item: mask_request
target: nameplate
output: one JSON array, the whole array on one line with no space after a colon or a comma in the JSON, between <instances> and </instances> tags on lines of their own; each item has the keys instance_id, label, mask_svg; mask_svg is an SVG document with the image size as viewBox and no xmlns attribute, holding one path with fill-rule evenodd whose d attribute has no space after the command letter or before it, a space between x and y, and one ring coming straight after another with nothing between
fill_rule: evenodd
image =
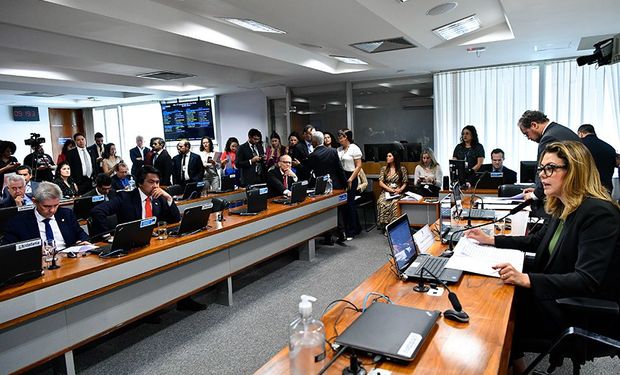
<instances>
[{"instance_id":1,"label":"nameplate","mask_svg":"<svg viewBox=\"0 0 620 375\"><path fill-rule=\"evenodd\" d=\"M32 205L23 205L25 206L18 207L17 210L19 212L26 211L34 209L34 206Z\"/></svg>"},{"instance_id":2,"label":"nameplate","mask_svg":"<svg viewBox=\"0 0 620 375\"><path fill-rule=\"evenodd\" d=\"M230 173L229 178L236 178L236 175L235 174L231 174Z\"/></svg>"},{"instance_id":3,"label":"nameplate","mask_svg":"<svg viewBox=\"0 0 620 375\"><path fill-rule=\"evenodd\" d=\"M210 209L214 206L213 205L212 203L207 203L209 204L205 204L201 206L202 211Z\"/></svg>"},{"instance_id":4,"label":"nameplate","mask_svg":"<svg viewBox=\"0 0 620 375\"><path fill-rule=\"evenodd\" d=\"M205 185L205 181L199 181L196 186L199 187L204 187Z\"/></svg>"},{"instance_id":5,"label":"nameplate","mask_svg":"<svg viewBox=\"0 0 620 375\"><path fill-rule=\"evenodd\" d=\"M259 191L259 195L263 195L268 193L268 188L260 188Z\"/></svg>"},{"instance_id":6,"label":"nameplate","mask_svg":"<svg viewBox=\"0 0 620 375\"><path fill-rule=\"evenodd\" d=\"M502 178L503 176L503 172L490 172L490 177L495 178Z\"/></svg>"},{"instance_id":7,"label":"nameplate","mask_svg":"<svg viewBox=\"0 0 620 375\"><path fill-rule=\"evenodd\" d=\"M147 218L140 221L140 228L143 228L149 226L154 225L157 219L156 217L150 217L152 218Z\"/></svg>"},{"instance_id":8,"label":"nameplate","mask_svg":"<svg viewBox=\"0 0 620 375\"><path fill-rule=\"evenodd\" d=\"M41 239L36 239L38 240L32 240L16 243L16 251L19 251L29 249L36 247L40 247L42 243Z\"/></svg>"},{"instance_id":9,"label":"nameplate","mask_svg":"<svg viewBox=\"0 0 620 375\"><path fill-rule=\"evenodd\" d=\"M99 202L104 201L105 197L104 195L96 195L98 196L93 196L91 199L91 200L94 204L94 202Z\"/></svg>"},{"instance_id":10,"label":"nameplate","mask_svg":"<svg viewBox=\"0 0 620 375\"><path fill-rule=\"evenodd\" d=\"M328 181L329 180L329 176L327 175L326 175L322 177L323 182L324 181Z\"/></svg>"},{"instance_id":11,"label":"nameplate","mask_svg":"<svg viewBox=\"0 0 620 375\"><path fill-rule=\"evenodd\" d=\"M338 200L339 202L346 201L347 199L347 193L344 193L339 195Z\"/></svg>"}]
</instances>

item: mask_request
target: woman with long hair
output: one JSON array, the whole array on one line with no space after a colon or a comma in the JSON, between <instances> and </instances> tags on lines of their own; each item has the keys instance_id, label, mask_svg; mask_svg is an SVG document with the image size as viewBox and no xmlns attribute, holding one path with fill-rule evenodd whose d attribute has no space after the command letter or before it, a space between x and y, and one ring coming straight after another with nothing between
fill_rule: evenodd
<instances>
[{"instance_id":1,"label":"woman with long hair","mask_svg":"<svg viewBox=\"0 0 620 375\"><path fill-rule=\"evenodd\" d=\"M67 139L64 143L61 152L58 156L56 164L58 165L66 160L68 152L76 147L75 141L72 139Z\"/></svg>"},{"instance_id":2,"label":"woman with long hair","mask_svg":"<svg viewBox=\"0 0 620 375\"><path fill-rule=\"evenodd\" d=\"M72 198L76 196L78 191L78 187L71 177L71 169L68 162L64 161L57 165L55 176L53 183L59 186L62 192L64 198Z\"/></svg>"},{"instance_id":3,"label":"woman with long hair","mask_svg":"<svg viewBox=\"0 0 620 375\"><path fill-rule=\"evenodd\" d=\"M395 152L388 152L386 158L386 165L380 169L379 178L379 185L382 190L377 201L377 209L378 217L377 221L379 229L385 232L385 227L397 217L398 206L397 199L387 199L390 197L401 194L406 190L408 177L407 176L408 173L405 167L401 165L399 154Z\"/></svg>"},{"instance_id":4,"label":"woman with long hair","mask_svg":"<svg viewBox=\"0 0 620 375\"><path fill-rule=\"evenodd\" d=\"M421 162L416 167L414 173L414 183L419 194L424 192L423 196L430 195L436 196L441 186L443 174L441 168L434 155L432 149L426 147L421 154Z\"/></svg>"},{"instance_id":5,"label":"woman with long hair","mask_svg":"<svg viewBox=\"0 0 620 375\"><path fill-rule=\"evenodd\" d=\"M109 143L104 146L104 150L102 154L102 170L106 175L111 176L115 173L115 166L123 161L121 157L116 155L116 147L114 143Z\"/></svg>"},{"instance_id":6,"label":"woman with long hair","mask_svg":"<svg viewBox=\"0 0 620 375\"><path fill-rule=\"evenodd\" d=\"M237 138L231 136L227 141L225 147L225 151L221 155L220 161L222 170L224 170L224 175L236 174L236 170L237 171L235 162L236 160L236 153L239 146L239 142Z\"/></svg>"},{"instance_id":7,"label":"woman with long hair","mask_svg":"<svg viewBox=\"0 0 620 375\"><path fill-rule=\"evenodd\" d=\"M16 144L10 141L0 141L0 191L3 187L4 181L4 174L7 173L14 172L15 170L20 164L17 159L13 155L16 150Z\"/></svg>"},{"instance_id":8,"label":"woman with long hair","mask_svg":"<svg viewBox=\"0 0 620 375\"><path fill-rule=\"evenodd\" d=\"M220 188L220 180L219 169L221 168L220 164L215 159L215 152L213 142L211 138L205 135L200 142L200 155L203 165L205 171L204 175L205 187L208 191L218 191Z\"/></svg>"},{"instance_id":9,"label":"woman with long hair","mask_svg":"<svg viewBox=\"0 0 620 375\"><path fill-rule=\"evenodd\" d=\"M519 374L526 368L522 353L530 348L525 345L538 339L555 339L569 324L566 313L555 303L558 298L587 297L617 301L620 299L620 273L618 269L620 264L620 211L617 204L602 185L592 155L580 141L565 141L548 144L540 157L538 171L546 196L545 211L552 217L545 221L545 226L534 234L525 236L491 236L478 229L471 229L466 235L485 245L536 252L536 257L529 269L521 270L508 263L497 263L494 267L503 283L517 286L515 302L516 316L512 348L512 356L515 373ZM589 327L595 331L605 332L613 319L599 319Z\"/></svg>"},{"instance_id":10,"label":"woman with long hair","mask_svg":"<svg viewBox=\"0 0 620 375\"><path fill-rule=\"evenodd\" d=\"M461 132L461 142L454 148L452 159L455 160L465 160L466 164L466 169L468 172L468 181L471 181L482 165L485 157L483 145L479 143L479 140L476 128L472 125L466 125Z\"/></svg>"},{"instance_id":11,"label":"woman with long hair","mask_svg":"<svg viewBox=\"0 0 620 375\"><path fill-rule=\"evenodd\" d=\"M337 150L343 168L347 179L347 203L345 211L345 232L347 240L352 239L361 232L361 226L359 222L355 200L358 182L357 178L362 166L362 153L359 147L354 143L352 130L346 129L341 129L338 133L338 140L341 145Z\"/></svg>"},{"instance_id":12,"label":"woman with long hair","mask_svg":"<svg viewBox=\"0 0 620 375\"><path fill-rule=\"evenodd\" d=\"M327 147L336 148L336 149L341 146L340 145L336 140L336 139L332 133L328 132L324 132L324 146Z\"/></svg>"},{"instance_id":13,"label":"woman with long hair","mask_svg":"<svg viewBox=\"0 0 620 375\"><path fill-rule=\"evenodd\" d=\"M274 131L270 136L270 145L267 146L265 154L266 158L266 165L267 169L269 169L278 163L280 156L286 154L286 147L282 145L280 137L278 133Z\"/></svg>"}]
</instances>

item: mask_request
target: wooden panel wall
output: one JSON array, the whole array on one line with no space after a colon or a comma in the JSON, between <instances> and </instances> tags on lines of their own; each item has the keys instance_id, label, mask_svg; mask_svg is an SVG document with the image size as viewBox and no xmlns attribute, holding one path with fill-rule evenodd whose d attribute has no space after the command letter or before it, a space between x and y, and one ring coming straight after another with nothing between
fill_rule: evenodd
<instances>
[{"instance_id":1,"label":"wooden panel wall","mask_svg":"<svg viewBox=\"0 0 620 375\"><path fill-rule=\"evenodd\" d=\"M54 109L50 108L49 111L50 131L51 135L51 150L54 160L56 160L62 149L62 144L59 140L63 138L71 138L75 132L80 132L84 134L85 129L84 126L83 110L79 109Z\"/></svg>"}]
</instances>

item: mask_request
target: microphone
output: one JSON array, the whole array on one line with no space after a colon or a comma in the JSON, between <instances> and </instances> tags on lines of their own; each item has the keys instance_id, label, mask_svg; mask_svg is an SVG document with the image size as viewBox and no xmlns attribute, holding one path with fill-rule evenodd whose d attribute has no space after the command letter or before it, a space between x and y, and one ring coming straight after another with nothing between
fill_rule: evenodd
<instances>
[{"instance_id":1,"label":"microphone","mask_svg":"<svg viewBox=\"0 0 620 375\"><path fill-rule=\"evenodd\" d=\"M430 271L424 267L422 267L420 273L420 280L422 280L422 275L424 271L431 276L431 277L445 288L448 293L448 298L453 308L447 310L443 313L445 317L452 320L456 320L465 323L469 321L469 317L467 313L463 311L462 306L459 300L457 295L449 289L446 283L440 279ZM415 286L414 290L419 292ZM425 287L427 292L429 287ZM420 282L423 284L423 281Z\"/></svg>"},{"instance_id":2,"label":"microphone","mask_svg":"<svg viewBox=\"0 0 620 375\"><path fill-rule=\"evenodd\" d=\"M503 220L507 217L515 214L521 211L532 204L533 200L530 199L523 202L518 205L512 209L505 215L499 218L492 221L483 223L470 227L465 228L455 231L450 235L449 244L449 248L452 252L453 248L453 236L457 233L472 229L481 227L489 224L493 224Z\"/></svg>"},{"instance_id":3,"label":"microphone","mask_svg":"<svg viewBox=\"0 0 620 375\"><path fill-rule=\"evenodd\" d=\"M474 205L474 198L476 197L480 198L481 202L481 209L482 207L483 209L484 205L483 199L475 194L477 187L479 183L488 172L487 171L483 171L483 172L479 174L479 177L475 185L470 198L470 208L468 218L468 222L467 226L471 228L471 210L473 209Z\"/></svg>"}]
</instances>

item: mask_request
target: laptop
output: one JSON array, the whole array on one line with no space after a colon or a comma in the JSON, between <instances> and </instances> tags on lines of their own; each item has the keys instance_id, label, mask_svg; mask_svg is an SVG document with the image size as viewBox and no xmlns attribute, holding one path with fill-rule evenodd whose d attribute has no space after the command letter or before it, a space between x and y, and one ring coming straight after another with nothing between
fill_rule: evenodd
<instances>
[{"instance_id":1,"label":"laptop","mask_svg":"<svg viewBox=\"0 0 620 375\"><path fill-rule=\"evenodd\" d=\"M42 276L42 242L39 237L34 239L0 246L0 258L4 264L0 268L0 287L11 284L23 282Z\"/></svg>"},{"instance_id":2,"label":"laptop","mask_svg":"<svg viewBox=\"0 0 620 375\"><path fill-rule=\"evenodd\" d=\"M399 275L406 275L409 279L416 280L421 277L426 280L434 281L433 277L424 271L422 276L420 274L423 267L428 270L438 278L447 283L455 283L459 281L464 271L446 268L444 267L450 258L438 257L420 253L412 237L408 217L404 214L389 224L386 228L388 240L393 258L394 258Z\"/></svg>"},{"instance_id":3,"label":"laptop","mask_svg":"<svg viewBox=\"0 0 620 375\"><path fill-rule=\"evenodd\" d=\"M381 355L391 360L399 362L411 362L419 352L432 332L440 315L440 311L432 311L384 303L376 302L371 305L335 340L336 344L348 347L352 350L371 355Z\"/></svg>"},{"instance_id":4,"label":"laptop","mask_svg":"<svg viewBox=\"0 0 620 375\"><path fill-rule=\"evenodd\" d=\"M116 225L112 244L88 251L94 253L98 253L100 257L104 258L125 256L133 249L149 246L150 242L157 220L156 216L143 219L132 221Z\"/></svg>"},{"instance_id":5,"label":"laptop","mask_svg":"<svg viewBox=\"0 0 620 375\"><path fill-rule=\"evenodd\" d=\"M185 186L184 191L182 197L179 198L179 200L186 200L190 199L199 198L200 197L205 186L205 181L198 181L200 182L195 182L187 183Z\"/></svg>"},{"instance_id":6,"label":"laptop","mask_svg":"<svg viewBox=\"0 0 620 375\"><path fill-rule=\"evenodd\" d=\"M328 180L330 176L328 175L323 175L325 176L320 176L316 178L315 185L314 189L311 189L307 190L308 195L312 197L325 194Z\"/></svg>"},{"instance_id":7,"label":"laptop","mask_svg":"<svg viewBox=\"0 0 620 375\"><path fill-rule=\"evenodd\" d=\"M209 203L204 205L189 208L184 211L180 225L169 229L169 234L172 236L180 236L190 234L201 231L208 226L209 215L211 214L213 204Z\"/></svg>"},{"instance_id":8,"label":"laptop","mask_svg":"<svg viewBox=\"0 0 620 375\"><path fill-rule=\"evenodd\" d=\"M90 196L78 198L73 201L73 211L76 216L78 220L83 219L87 219L90 215L91 210L98 205L105 201L105 196L101 195L97 195L95 196Z\"/></svg>"},{"instance_id":9,"label":"laptop","mask_svg":"<svg viewBox=\"0 0 620 375\"><path fill-rule=\"evenodd\" d=\"M273 199L272 203L276 203L288 205L302 202L306 199L307 191L308 181L299 181L292 184L291 189L291 196L277 199Z\"/></svg>"},{"instance_id":10,"label":"laptop","mask_svg":"<svg viewBox=\"0 0 620 375\"><path fill-rule=\"evenodd\" d=\"M236 190L238 183L238 182L236 174L231 174L229 175L221 176L220 183L220 190L217 192L228 192Z\"/></svg>"},{"instance_id":11,"label":"laptop","mask_svg":"<svg viewBox=\"0 0 620 375\"><path fill-rule=\"evenodd\" d=\"M449 160L449 167L450 183L453 185L457 184L460 185L464 185L467 181L467 170L465 166L467 161L463 160Z\"/></svg>"},{"instance_id":12,"label":"laptop","mask_svg":"<svg viewBox=\"0 0 620 375\"><path fill-rule=\"evenodd\" d=\"M33 205L29 205L20 207L14 206L0 209L0 238L4 234L6 226L7 221L14 217L19 212L35 209Z\"/></svg>"},{"instance_id":13,"label":"laptop","mask_svg":"<svg viewBox=\"0 0 620 375\"><path fill-rule=\"evenodd\" d=\"M462 204L461 189L456 185L453 190L453 194L456 202L457 216L459 216L463 219L467 219L471 216L472 220L495 220L495 211L486 209L463 209Z\"/></svg>"},{"instance_id":14,"label":"laptop","mask_svg":"<svg viewBox=\"0 0 620 375\"><path fill-rule=\"evenodd\" d=\"M261 187L246 191L246 197L247 203L246 207L241 208L236 210L229 210L229 214L245 216L248 215L255 215L262 211L267 210L268 187Z\"/></svg>"}]
</instances>

